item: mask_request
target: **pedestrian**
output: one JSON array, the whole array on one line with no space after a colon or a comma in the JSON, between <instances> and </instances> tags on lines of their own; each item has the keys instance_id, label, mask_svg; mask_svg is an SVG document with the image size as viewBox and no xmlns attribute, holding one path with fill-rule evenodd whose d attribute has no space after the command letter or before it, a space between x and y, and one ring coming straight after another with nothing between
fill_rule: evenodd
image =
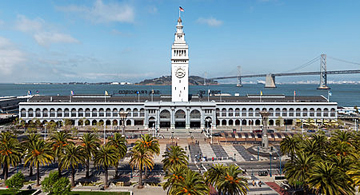
<instances>
[{"instance_id":1,"label":"pedestrian","mask_svg":"<svg viewBox=\"0 0 360 195\"><path fill-rule=\"evenodd\" d=\"M257 179L256 183L256 187L259 183L259 182Z\"/></svg>"},{"instance_id":2,"label":"pedestrian","mask_svg":"<svg viewBox=\"0 0 360 195\"><path fill-rule=\"evenodd\" d=\"M255 181L253 179L252 184L254 187L255 185Z\"/></svg>"},{"instance_id":3,"label":"pedestrian","mask_svg":"<svg viewBox=\"0 0 360 195\"><path fill-rule=\"evenodd\" d=\"M261 187L262 183L260 179L259 183L259 187Z\"/></svg>"}]
</instances>

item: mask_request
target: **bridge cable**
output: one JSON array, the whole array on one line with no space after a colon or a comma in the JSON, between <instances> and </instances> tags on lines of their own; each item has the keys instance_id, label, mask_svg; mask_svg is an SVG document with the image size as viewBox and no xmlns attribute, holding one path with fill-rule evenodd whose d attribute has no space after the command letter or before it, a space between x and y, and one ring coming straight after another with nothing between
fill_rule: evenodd
<instances>
[{"instance_id":1,"label":"bridge cable","mask_svg":"<svg viewBox=\"0 0 360 195\"><path fill-rule=\"evenodd\" d=\"M313 59L295 68L291 69L287 71L282 72L282 73L286 73L296 71L300 69L302 69L312 64L317 61L318 61L320 56L318 56Z\"/></svg>"},{"instance_id":2,"label":"bridge cable","mask_svg":"<svg viewBox=\"0 0 360 195\"><path fill-rule=\"evenodd\" d=\"M351 64L356 65L360 65L360 63L352 62L345 60L340 59L328 56L327 55L328 58L338 61Z\"/></svg>"}]
</instances>

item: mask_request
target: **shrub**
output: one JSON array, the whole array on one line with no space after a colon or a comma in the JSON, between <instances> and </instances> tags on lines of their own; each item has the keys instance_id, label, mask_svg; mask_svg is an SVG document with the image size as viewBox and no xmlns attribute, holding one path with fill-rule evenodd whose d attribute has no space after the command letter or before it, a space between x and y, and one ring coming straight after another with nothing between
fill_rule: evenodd
<instances>
[{"instance_id":1,"label":"shrub","mask_svg":"<svg viewBox=\"0 0 360 195\"><path fill-rule=\"evenodd\" d=\"M20 172L15 174L14 175L5 181L5 185L9 188L9 190L13 191L14 195L15 194L23 187L25 179L24 175Z\"/></svg>"}]
</instances>

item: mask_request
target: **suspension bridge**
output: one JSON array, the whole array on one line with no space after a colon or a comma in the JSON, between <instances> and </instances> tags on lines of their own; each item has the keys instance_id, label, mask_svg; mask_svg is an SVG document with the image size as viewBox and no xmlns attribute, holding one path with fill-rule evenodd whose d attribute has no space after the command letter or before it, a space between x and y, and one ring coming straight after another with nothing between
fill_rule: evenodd
<instances>
[{"instance_id":1,"label":"suspension bridge","mask_svg":"<svg viewBox=\"0 0 360 195\"><path fill-rule=\"evenodd\" d=\"M350 70L337 70L331 71L327 70L326 59L327 58L326 54L323 54L319 56L295 69L302 68L303 68L310 65L320 59L320 71L295 72L275 73L261 74L257 74L241 75L241 68L242 67L238 66L238 74L234 76L227 76L210 78L208 78L212 80L231 79L236 78L237 80L237 86L242 86L242 79L244 78L265 77L265 88L275 88L276 86L275 82L275 78L281 76L293 76L316 75L320 75L320 84L318 88L318 89L322 90L326 90L330 89L327 84L327 75L336 74L358 74L360 73L360 69ZM335 60L353 64L358 65L360 65L360 63L350 62L348 61L335 58L331 58Z\"/></svg>"}]
</instances>

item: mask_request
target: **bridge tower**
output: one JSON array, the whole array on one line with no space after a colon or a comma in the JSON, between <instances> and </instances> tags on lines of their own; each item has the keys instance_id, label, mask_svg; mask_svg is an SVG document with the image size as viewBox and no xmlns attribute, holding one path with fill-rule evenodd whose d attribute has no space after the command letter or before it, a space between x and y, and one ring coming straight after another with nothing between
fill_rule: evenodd
<instances>
[{"instance_id":1,"label":"bridge tower","mask_svg":"<svg viewBox=\"0 0 360 195\"><path fill-rule=\"evenodd\" d=\"M207 71L206 73L205 71L204 76L204 81L203 85L206 86L206 85Z\"/></svg>"},{"instance_id":2,"label":"bridge tower","mask_svg":"<svg viewBox=\"0 0 360 195\"><path fill-rule=\"evenodd\" d=\"M242 87L241 74L241 66L237 66L238 71L237 84L236 86L238 87Z\"/></svg>"},{"instance_id":3,"label":"bridge tower","mask_svg":"<svg viewBox=\"0 0 360 195\"><path fill-rule=\"evenodd\" d=\"M320 84L318 88L316 89L321 90L327 90L331 89L327 86L327 75L326 70L327 72L326 63L326 54L321 54L320 61Z\"/></svg>"}]
</instances>

